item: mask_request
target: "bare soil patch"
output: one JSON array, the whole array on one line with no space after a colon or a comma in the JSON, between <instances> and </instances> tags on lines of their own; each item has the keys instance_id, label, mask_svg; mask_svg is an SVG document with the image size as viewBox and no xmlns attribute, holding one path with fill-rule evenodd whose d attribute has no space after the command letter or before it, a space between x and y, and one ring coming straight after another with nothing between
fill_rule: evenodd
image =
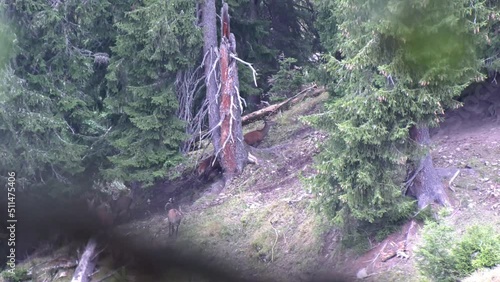
<instances>
[{"instance_id":1,"label":"bare soil patch","mask_svg":"<svg viewBox=\"0 0 500 282\"><path fill-rule=\"evenodd\" d=\"M434 164L442 178L445 185L449 186L447 191L453 205L450 214L441 220L453 226L457 234L461 234L470 225L489 223L499 229L500 216L500 116L500 89L497 85L483 84L472 89L472 94L464 99L464 107L446 112L445 120L440 126L431 131L433 144L432 153ZM352 276L359 274L366 281L421 281L422 278L416 269L413 253L418 246L420 225L416 225L412 232L408 236L407 253L409 257L394 257L384 262L382 258L387 251L387 247L394 249L399 247L398 243L403 241L410 223L406 223L400 230L390 235L383 241L374 245L367 253L346 262L343 271ZM458 171L450 186L449 182Z\"/></svg>"},{"instance_id":2,"label":"bare soil patch","mask_svg":"<svg viewBox=\"0 0 500 282\"><path fill-rule=\"evenodd\" d=\"M318 112L326 98L327 94L307 100L272 118L277 124L256 151L259 165L248 165L243 174L223 188L218 181L204 182L195 176L194 169L186 168L181 176L174 180L162 181L147 189L135 189L134 215L131 221L113 229L131 243L146 244L153 249L159 250L168 249L168 256L189 255L207 258L212 263L211 267L238 273L239 277L257 281L309 281L314 277L321 277L320 281L354 281L358 275L368 281L420 281L415 266L414 250L418 246L420 225L410 221L381 242L370 241L370 250L362 255L341 251L339 233L333 229L328 229L310 206L313 195L300 179L314 175L313 158L319 151L319 146L328 136L301 123L299 117ZM449 189L454 205L453 210L446 220L462 231L466 226L479 222L490 222L500 227L499 211L500 183L500 123L496 109L500 109L500 100L496 100L500 93L496 87L483 87L476 91L477 99L466 99L464 108L448 112L445 121L439 129L433 130L433 159L446 183L460 170ZM179 239L168 238L165 205L171 198L175 198L175 205L181 205L186 214L179 229ZM184 270L171 269L159 280L143 277L131 270L113 281L119 281L126 276L135 281L208 281ZM402 255L397 253L403 240L407 242ZM261 123L255 123L244 131L262 127ZM389 252L396 252L396 256L385 260Z\"/></svg>"}]
</instances>

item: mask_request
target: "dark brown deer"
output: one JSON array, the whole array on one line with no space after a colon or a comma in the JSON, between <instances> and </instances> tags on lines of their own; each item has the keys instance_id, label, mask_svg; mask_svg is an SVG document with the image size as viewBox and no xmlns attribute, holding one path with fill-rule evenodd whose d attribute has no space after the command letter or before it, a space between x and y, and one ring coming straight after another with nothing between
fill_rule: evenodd
<instances>
[{"instance_id":1,"label":"dark brown deer","mask_svg":"<svg viewBox=\"0 0 500 282\"><path fill-rule=\"evenodd\" d=\"M266 120L264 120L264 126L262 129L249 132L244 135L244 139L245 143L249 145L249 146L256 147L261 143L267 134L271 126L275 124L275 122Z\"/></svg>"},{"instance_id":2,"label":"dark brown deer","mask_svg":"<svg viewBox=\"0 0 500 282\"><path fill-rule=\"evenodd\" d=\"M96 216L100 227L107 229L112 227L114 222L114 217L113 213L109 204L105 202L100 201L102 202L96 207L95 206L95 198L91 200L87 200L88 207L90 212Z\"/></svg>"},{"instance_id":3,"label":"dark brown deer","mask_svg":"<svg viewBox=\"0 0 500 282\"><path fill-rule=\"evenodd\" d=\"M101 203L96 209L96 213L102 226L106 228L112 227L114 223L114 218L110 205L107 203Z\"/></svg>"},{"instance_id":4,"label":"dark brown deer","mask_svg":"<svg viewBox=\"0 0 500 282\"><path fill-rule=\"evenodd\" d=\"M130 195L126 195L122 194L118 198L113 204L113 213L116 220L119 221L128 220L130 216L130 208L132 204L133 200L133 199Z\"/></svg>"},{"instance_id":5,"label":"dark brown deer","mask_svg":"<svg viewBox=\"0 0 500 282\"><path fill-rule=\"evenodd\" d=\"M215 155L213 155L201 161L198 166L197 170L198 176L204 178L202 179L207 179L211 178L222 170L219 161L215 159Z\"/></svg>"}]
</instances>

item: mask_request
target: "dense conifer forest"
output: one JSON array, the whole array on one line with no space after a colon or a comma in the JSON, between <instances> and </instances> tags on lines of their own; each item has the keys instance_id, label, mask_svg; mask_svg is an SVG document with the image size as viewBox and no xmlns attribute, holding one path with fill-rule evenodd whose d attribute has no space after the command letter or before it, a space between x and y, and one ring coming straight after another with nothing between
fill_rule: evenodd
<instances>
[{"instance_id":1,"label":"dense conifer forest","mask_svg":"<svg viewBox=\"0 0 500 282\"><path fill-rule=\"evenodd\" d=\"M208 192L222 206L229 196L259 188L262 194L272 191L265 201L287 201L289 208L274 212L295 218L297 229L308 230L307 236L288 240L314 239L297 248L326 255L325 246L334 237L343 242L343 258L354 261L353 249L366 238L372 248L400 227L407 234L403 244L389 259L408 255L408 236L419 230L418 262L411 269L429 281L457 281L479 269L500 264L500 238L489 239L481 249L472 243L496 231L472 227L459 238L442 218L444 211L459 211L462 203L461 193L453 190L454 181L466 186L463 174L453 172L443 181L444 156L443 134L458 117L462 121L482 120L473 127L491 125L491 136L499 136L500 92L496 90L500 47L500 6L495 0L413 0L249 0L167 0L87 0L4 0L0 5L0 174L2 213L0 253L8 251L7 217L15 217L8 209L16 201L20 223L23 215L31 225L18 229L19 239L28 242L16 256L19 264L48 242L58 242L51 249L78 243L82 249L100 248L101 237L123 226L161 214L166 230L176 227L181 241L196 237L193 225L205 230L217 230L244 249L245 243L236 236L241 230L219 222L223 214L201 221L210 205L199 203ZM237 221L254 235L249 246L258 251L249 257L267 265L285 255L275 246L287 237L278 232L278 218L269 219L270 246L260 242L261 216L242 216L239 203L219 210L241 216ZM470 177L499 189L498 161L487 160L493 172ZM6 281L25 281L20 276L27 275L36 281L35 272L13 274L3 254L0 262ZM39 238L24 234L53 217L55 224L37 231ZM280 272L267 272L253 279L279 281ZM300 205L277 192L284 187L300 198ZM311 262L315 274L332 261ZM262 269L241 265L240 277ZM359 266L358 278L374 278ZM474 168L469 158L455 168ZM292 260L304 258L293 256L277 268L286 269ZM492 145L490 155L499 157L498 146ZM247 124L258 121L251 136ZM145 251L135 256L143 258L154 255ZM84 256L78 252L79 270ZM293 186L281 181L293 178ZM338 273L352 271L341 266ZM183 231L188 222L193 230ZM260 181L267 178L274 186ZM140 227L126 229L129 234ZM436 267L450 269L440 273ZM444 247L446 235L450 246Z\"/></svg>"}]
</instances>

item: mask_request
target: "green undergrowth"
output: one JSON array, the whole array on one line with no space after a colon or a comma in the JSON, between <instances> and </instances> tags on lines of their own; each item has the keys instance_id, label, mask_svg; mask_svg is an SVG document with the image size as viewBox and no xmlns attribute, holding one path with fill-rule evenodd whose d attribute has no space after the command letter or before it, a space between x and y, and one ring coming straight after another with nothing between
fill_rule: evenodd
<instances>
[{"instance_id":1,"label":"green undergrowth","mask_svg":"<svg viewBox=\"0 0 500 282\"><path fill-rule=\"evenodd\" d=\"M22 268L15 268L14 270L10 271L11 270L6 270L1 273L1 278L6 282L19 282L26 281L28 278L28 272L26 269Z\"/></svg>"},{"instance_id":2,"label":"green undergrowth","mask_svg":"<svg viewBox=\"0 0 500 282\"><path fill-rule=\"evenodd\" d=\"M322 242L320 234L314 232L318 227L313 214L308 210L298 210L296 206L284 201L278 201L266 203L256 202L247 192L233 197L220 205L209 208L194 216L189 216L185 219L183 232L179 244L186 243L186 246L192 246L194 252L200 251L197 246L203 246L203 253L218 258L224 258L221 263L232 263L233 267L250 271L258 271L274 277L282 271L288 269L297 275L311 268L315 261Z\"/></svg>"},{"instance_id":3,"label":"green undergrowth","mask_svg":"<svg viewBox=\"0 0 500 282\"><path fill-rule=\"evenodd\" d=\"M468 227L463 234L459 234L450 226L446 224L433 222L429 222L425 226L422 232L422 242L416 253L417 265L421 273L434 281L456 281L469 275L475 271L484 268L490 268L500 264L500 236L492 226L486 225L475 225Z\"/></svg>"}]
</instances>

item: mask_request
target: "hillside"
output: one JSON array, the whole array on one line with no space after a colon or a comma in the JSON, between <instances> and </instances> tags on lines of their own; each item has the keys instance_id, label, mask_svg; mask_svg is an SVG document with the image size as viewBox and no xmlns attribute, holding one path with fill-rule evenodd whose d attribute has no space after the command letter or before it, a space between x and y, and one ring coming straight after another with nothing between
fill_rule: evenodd
<instances>
[{"instance_id":1,"label":"hillside","mask_svg":"<svg viewBox=\"0 0 500 282\"><path fill-rule=\"evenodd\" d=\"M500 233L500 120L497 113L490 111L500 106L500 89L494 85L479 85L474 92L465 98L464 107L446 112L446 120L432 132L433 148L432 154L434 163L448 188L448 194L453 206L442 213L441 221L452 226L456 236L460 236L469 226L491 224ZM412 222L408 222L385 240L369 246L370 250L353 261L347 270L352 273L362 270L366 271L363 275L369 275L366 281L422 281L422 277L417 273L413 256L414 251L420 242L419 230L422 224L415 223L412 229ZM394 245L408 239L407 252L409 259L395 258L382 263L382 257L393 249L398 249ZM468 281L500 281L498 274L496 280L486 274L477 278L471 277ZM457 174L450 185L447 184Z\"/></svg>"},{"instance_id":2,"label":"hillside","mask_svg":"<svg viewBox=\"0 0 500 282\"><path fill-rule=\"evenodd\" d=\"M243 281L310 281L315 278L324 281L354 281L357 274L369 281L422 281L415 268L413 252L418 243L421 223L412 220L399 227L384 240L377 242L375 238L367 237L364 243L349 249L342 247L340 234L315 214L310 205L314 197L301 179L314 175L313 159L326 135L303 124L300 117L320 112L322 103L327 99L327 92L317 97L307 99L288 110L271 117L277 123L256 152L260 164L249 164L243 174L222 190L218 182L205 183L195 176L192 168L185 168L186 172L178 180L166 181L140 193L136 200L133 221L114 228L112 240L107 245L116 259L116 249L122 250L118 257L132 258L134 265L142 266L137 257L151 263L158 263L164 267L149 269L129 267L124 269L120 263L112 263L106 254L99 261L100 269L93 282L113 273L106 281L211 281L207 278L224 273ZM433 158L445 181L449 181L459 168L459 173L448 190L453 206L443 220L453 225L458 235L469 225L487 221L500 227L498 196L500 192L500 125L495 116L483 115L489 109L477 110L482 104L473 99L467 99L463 108L447 113L447 120L433 132ZM180 227L178 240L169 238L164 207L169 198L174 198L176 205L181 205L185 217ZM396 257L382 262L383 257L400 242L407 240L407 258ZM63 251L57 251L49 257L33 255L33 261L51 261L58 257L75 258L76 254L65 246ZM484 105L495 105L493 97L500 96L496 88L487 90L490 103ZM244 131L263 126L258 122L248 127ZM138 246L142 251L139 257L131 246Z\"/></svg>"},{"instance_id":3,"label":"hillside","mask_svg":"<svg viewBox=\"0 0 500 282\"><path fill-rule=\"evenodd\" d=\"M157 240L172 247L177 251L195 256L208 257L219 267L229 266L242 277L257 279L253 281L275 281L281 277L287 277L286 281L298 281L309 280L315 271L323 239L322 235L324 231L309 205L312 195L303 185L300 178L312 176L314 172L312 168L313 157L318 151L318 146L326 136L300 123L299 117L318 112L321 104L327 97L325 93L318 97L309 99L287 111L272 118L277 123L256 152L259 161L259 165L249 164L242 175L236 179L222 190L218 182L205 183L187 176L182 183L182 188L173 188L179 183L164 183L162 187L156 187L155 191L163 190L168 197L156 197L151 204L157 210L162 210L167 199L174 196L186 215L179 232L179 238L174 242L167 238L167 226L165 222L165 213L161 211L150 218L119 227L124 232L133 232L139 236L148 234L148 239ZM248 131L262 127L261 122L256 122L244 130ZM150 228L150 231L144 233L143 228Z\"/></svg>"}]
</instances>

